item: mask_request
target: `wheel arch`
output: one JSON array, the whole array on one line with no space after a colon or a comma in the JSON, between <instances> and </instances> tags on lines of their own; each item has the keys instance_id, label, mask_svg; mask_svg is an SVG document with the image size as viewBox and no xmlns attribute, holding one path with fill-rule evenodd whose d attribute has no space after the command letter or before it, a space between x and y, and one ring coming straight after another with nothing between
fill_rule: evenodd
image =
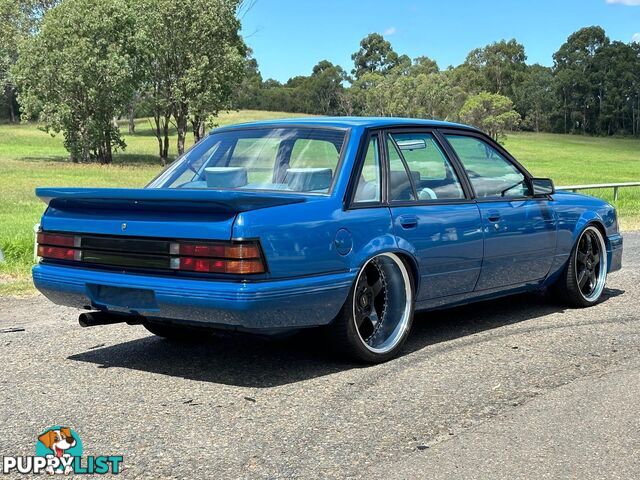
<instances>
[{"instance_id":1,"label":"wheel arch","mask_svg":"<svg viewBox=\"0 0 640 480\"><path fill-rule=\"evenodd\" d=\"M359 273L365 265L372 259L380 255L387 253L392 253L398 256L403 262L407 268L409 274L410 274L413 285L413 290L414 296L418 294L420 283L420 278L418 264L417 260L413 254L405 249L397 248L385 248L368 252L358 261L357 270ZM357 281L357 275L353 281Z\"/></svg>"},{"instance_id":2,"label":"wheel arch","mask_svg":"<svg viewBox=\"0 0 640 480\"><path fill-rule=\"evenodd\" d=\"M573 246L574 248L582 234L588 227L592 226L598 229L602 235L605 243L606 248L609 249L609 241L606 228L602 219L595 215L593 217L586 219L581 219L581 221L577 223L576 228L574 232L573 239Z\"/></svg>"},{"instance_id":3,"label":"wheel arch","mask_svg":"<svg viewBox=\"0 0 640 480\"><path fill-rule=\"evenodd\" d=\"M419 290L420 278L418 266L417 261L413 255L403 250L399 250L391 253L396 253L400 259L404 262L407 267L413 283L414 296L416 296Z\"/></svg>"}]
</instances>

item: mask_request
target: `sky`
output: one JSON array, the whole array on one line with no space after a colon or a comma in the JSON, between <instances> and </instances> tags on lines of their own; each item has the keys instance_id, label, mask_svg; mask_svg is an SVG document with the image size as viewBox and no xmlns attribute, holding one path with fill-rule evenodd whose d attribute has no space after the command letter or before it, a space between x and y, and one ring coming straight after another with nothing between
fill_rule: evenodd
<instances>
[{"instance_id":1,"label":"sky","mask_svg":"<svg viewBox=\"0 0 640 480\"><path fill-rule=\"evenodd\" d=\"M273 78L283 82L295 75L309 75L316 62L325 59L340 65L348 71L354 67L350 55L357 50L361 39L371 32L381 32L399 54L406 54L413 58L424 55L436 60L441 68L462 63L470 50L503 39L515 38L526 47L527 62L552 66L552 56L571 33L585 26L601 25L612 40L640 42L640 0L363 0L245 0L245 6L241 14L245 41L252 49L264 79Z\"/></svg>"}]
</instances>

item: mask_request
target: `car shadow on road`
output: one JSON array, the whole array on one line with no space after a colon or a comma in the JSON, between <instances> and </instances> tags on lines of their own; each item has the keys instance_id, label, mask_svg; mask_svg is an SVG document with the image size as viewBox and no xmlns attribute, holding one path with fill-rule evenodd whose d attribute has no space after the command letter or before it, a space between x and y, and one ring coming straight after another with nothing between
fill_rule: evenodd
<instances>
[{"instance_id":1,"label":"car shadow on road","mask_svg":"<svg viewBox=\"0 0 640 480\"><path fill-rule=\"evenodd\" d=\"M178 343L151 336L88 351L67 357L71 360L97 364L99 368L124 368L212 383L255 388L268 388L297 382L364 366L338 358L331 349L321 329L310 329L287 338L274 340L245 334L220 334L197 343ZM525 294L454 308L417 314L411 335L404 349L405 354L466 336L533 319L565 310L544 296L539 294ZM623 290L606 289L602 301L623 294Z\"/></svg>"}]
</instances>

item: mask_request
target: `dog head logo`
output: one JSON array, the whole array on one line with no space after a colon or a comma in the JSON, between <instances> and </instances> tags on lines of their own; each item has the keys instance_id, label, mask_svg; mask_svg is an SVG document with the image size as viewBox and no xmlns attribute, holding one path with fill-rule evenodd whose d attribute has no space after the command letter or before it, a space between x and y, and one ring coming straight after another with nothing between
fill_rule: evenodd
<instances>
[{"instance_id":1,"label":"dog head logo","mask_svg":"<svg viewBox=\"0 0 640 480\"><path fill-rule=\"evenodd\" d=\"M46 431L38 437L39 441L43 444L50 450L51 450L56 457L62 457L67 451L75 446L77 442L72 433L70 428L66 427L61 427L58 429L54 429Z\"/></svg>"},{"instance_id":2,"label":"dog head logo","mask_svg":"<svg viewBox=\"0 0 640 480\"><path fill-rule=\"evenodd\" d=\"M54 457L62 461L57 464L64 465L62 469L66 474L72 471L70 464L73 458L82 456L82 443L77 433L68 427L62 426L54 426L47 429L38 436L38 441L36 444L36 455L40 457ZM49 468L47 473L53 473L53 469Z\"/></svg>"}]
</instances>

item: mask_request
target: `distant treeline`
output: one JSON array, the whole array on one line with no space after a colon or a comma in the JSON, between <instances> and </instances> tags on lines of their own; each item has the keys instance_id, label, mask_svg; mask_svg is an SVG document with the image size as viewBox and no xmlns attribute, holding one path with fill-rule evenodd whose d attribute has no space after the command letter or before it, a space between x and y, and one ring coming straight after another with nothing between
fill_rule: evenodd
<instances>
[{"instance_id":1,"label":"distant treeline","mask_svg":"<svg viewBox=\"0 0 640 480\"><path fill-rule=\"evenodd\" d=\"M178 154L184 153L186 136L190 131L197 142L214 123L219 112L231 109L251 109L336 115L376 115L442 119L473 124L498 139L504 131L515 129L606 135L640 135L640 44L610 41L601 27L586 27L572 34L553 56L554 66L528 65L524 46L515 40L503 40L471 51L463 64L443 70L427 55L413 59L394 51L391 43L375 32L364 37L352 58L354 67L349 71L324 59L316 64L309 76L295 76L283 84L261 76L258 65L241 36L241 10L252 5L246 0L56 0L0 0L0 95L4 96L0 115L10 121L35 120L48 132L63 135L70 161L111 163L114 152L127 148L116 119L127 117L131 134L135 129L135 117L149 117L158 143L158 155L163 164L168 160L170 129L176 128Z\"/></svg>"},{"instance_id":2,"label":"distant treeline","mask_svg":"<svg viewBox=\"0 0 640 480\"><path fill-rule=\"evenodd\" d=\"M395 52L391 44L379 34L370 34L361 41L360 49L352 55L354 66L350 73L326 60L318 62L309 76L295 76L283 84L273 79L262 80L256 59L249 58L246 65L246 74L235 103L240 108L338 115L381 115L419 117L459 121L473 120L473 115L469 116L469 100L476 104L487 98L508 97L517 115L510 118L509 125L526 130L607 135L640 135L640 44L610 41L602 27L592 26L574 32L553 56L553 68L536 64L528 65L524 46L515 40L503 40L471 51L463 64L441 70L435 61L425 56L413 59ZM483 109L483 115L490 112L494 105L490 104Z\"/></svg>"}]
</instances>

